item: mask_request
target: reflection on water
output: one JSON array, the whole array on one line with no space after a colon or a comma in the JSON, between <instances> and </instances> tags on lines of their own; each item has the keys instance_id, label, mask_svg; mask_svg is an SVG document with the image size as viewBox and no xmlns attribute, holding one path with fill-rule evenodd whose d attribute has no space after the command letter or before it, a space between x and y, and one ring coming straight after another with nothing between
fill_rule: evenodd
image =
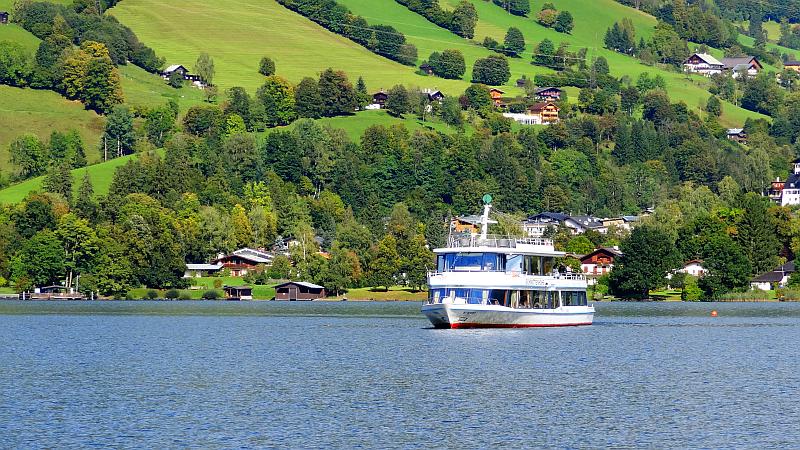
<instances>
[{"instance_id":1,"label":"reflection on water","mask_svg":"<svg viewBox=\"0 0 800 450\"><path fill-rule=\"evenodd\" d=\"M795 397L800 384L800 368L796 348L800 332L800 304L704 304L618 303L597 305L596 326L575 328L488 330L433 330L419 313L419 303L133 302L32 303L0 302L0 433L5 448L98 446L119 448L220 447L637 447L791 448L800 445L799 417Z\"/></svg>"}]
</instances>

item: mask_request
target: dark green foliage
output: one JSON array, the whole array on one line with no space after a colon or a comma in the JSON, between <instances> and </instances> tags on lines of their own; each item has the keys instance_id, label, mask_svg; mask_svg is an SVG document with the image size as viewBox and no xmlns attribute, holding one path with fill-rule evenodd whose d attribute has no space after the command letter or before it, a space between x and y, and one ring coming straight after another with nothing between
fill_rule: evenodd
<instances>
[{"instance_id":1,"label":"dark green foliage","mask_svg":"<svg viewBox=\"0 0 800 450\"><path fill-rule=\"evenodd\" d=\"M672 240L666 233L654 227L642 225L633 230L630 237L622 242L620 246L623 255L616 260L610 278L610 289L616 295L631 298L649 298L649 291L664 284L666 275L680 264L680 258Z\"/></svg>"},{"instance_id":2,"label":"dark green foliage","mask_svg":"<svg viewBox=\"0 0 800 450\"><path fill-rule=\"evenodd\" d=\"M740 246L730 237L725 234L715 234L705 244L703 250L704 255L703 266L707 273L699 279L698 284L708 299L715 299L732 289L747 287L752 273L752 267L747 257Z\"/></svg>"},{"instance_id":3,"label":"dark green foliage","mask_svg":"<svg viewBox=\"0 0 800 450\"><path fill-rule=\"evenodd\" d=\"M780 248L780 244L775 234L774 227L770 219L767 208L769 202L764 198L752 192L745 195L740 206L745 211L738 226L739 233L737 237L737 241L743 250L752 267L752 274L762 273L772 269L777 263L776 256Z\"/></svg>"},{"instance_id":4,"label":"dark green foliage","mask_svg":"<svg viewBox=\"0 0 800 450\"><path fill-rule=\"evenodd\" d=\"M452 79L458 79L462 78L466 70L465 61L463 55L459 50L447 49L441 53L433 52L429 57L428 62L432 68L434 74L443 78Z\"/></svg>"},{"instance_id":5,"label":"dark green foliage","mask_svg":"<svg viewBox=\"0 0 800 450\"><path fill-rule=\"evenodd\" d=\"M42 185L45 191L62 196L68 203L71 203L72 195L72 177L69 166L65 163L61 163L52 166L46 175Z\"/></svg>"},{"instance_id":6,"label":"dark green foliage","mask_svg":"<svg viewBox=\"0 0 800 450\"><path fill-rule=\"evenodd\" d=\"M174 70L169 76L168 80L168 84L172 87L178 89L183 87L185 81L184 76L180 73Z\"/></svg>"},{"instance_id":7,"label":"dark green foliage","mask_svg":"<svg viewBox=\"0 0 800 450\"><path fill-rule=\"evenodd\" d=\"M111 158L123 156L132 153L135 142L135 136L133 128L133 117L129 109L123 106L119 106L114 108L107 118L105 130L101 140L101 152L104 161Z\"/></svg>"},{"instance_id":8,"label":"dark green foliage","mask_svg":"<svg viewBox=\"0 0 800 450\"><path fill-rule=\"evenodd\" d=\"M189 109L184 117L183 122L184 129L188 132L196 136L204 136L208 137L217 136L221 133L223 124L223 114L217 106L194 106Z\"/></svg>"},{"instance_id":9,"label":"dark green foliage","mask_svg":"<svg viewBox=\"0 0 800 450\"><path fill-rule=\"evenodd\" d=\"M485 58L476 60L473 69L472 82L495 86L504 84L510 79L510 71L508 61L504 56L498 55L491 55Z\"/></svg>"},{"instance_id":10,"label":"dark green foliage","mask_svg":"<svg viewBox=\"0 0 800 450\"><path fill-rule=\"evenodd\" d=\"M715 117L720 117L722 113L722 105L718 97L712 95L706 102L705 110L710 116Z\"/></svg>"},{"instance_id":11,"label":"dark green foliage","mask_svg":"<svg viewBox=\"0 0 800 450\"><path fill-rule=\"evenodd\" d=\"M525 51L525 40L523 35L519 29L511 26L508 30L505 36L503 48L506 54L513 56L518 56Z\"/></svg>"},{"instance_id":12,"label":"dark green foliage","mask_svg":"<svg viewBox=\"0 0 800 450\"><path fill-rule=\"evenodd\" d=\"M573 17L569 11L560 11L556 17L556 21L553 27L556 31L563 33L571 33L574 26Z\"/></svg>"},{"instance_id":13,"label":"dark green foliage","mask_svg":"<svg viewBox=\"0 0 800 450\"><path fill-rule=\"evenodd\" d=\"M152 73L157 73L164 63L163 59L156 56L154 51L140 42L131 30L117 21L112 15L90 14L83 13L80 8L73 8L46 2L21 2L15 12L14 20L24 28L43 40L47 46L64 49L66 45L57 41L63 42L62 36L78 45L88 41L100 42L108 48L114 65L125 65L128 61ZM44 63L47 58L43 57L39 61ZM56 42L50 38L56 36ZM42 53L53 53L49 50Z\"/></svg>"},{"instance_id":14,"label":"dark green foliage","mask_svg":"<svg viewBox=\"0 0 800 450\"><path fill-rule=\"evenodd\" d=\"M524 16L528 14L531 10L530 5L530 0L492 0L496 5L500 6L504 9L510 13L515 15Z\"/></svg>"},{"instance_id":15,"label":"dark green foliage","mask_svg":"<svg viewBox=\"0 0 800 450\"><path fill-rule=\"evenodd\" d=\"M348 9L332 0L276 0L282 5L301 14L331 31L344 36L378 54L406 65L414 65L417 58L417 51L415 46L406 42L405 36L390 26L378 24L369 24L363 17L352 14Z\"/></svg>"},{"instance_id":16,"label":"dark green foliage","mask_svg":"<svg viewBox=\"0 0 800 450\"><path fill-rule=\"evenodd\" d=\"M219 291L215 290L208 290L202 293L202 299L207 300L216 300L222 297L221 293Z\"/></svg>"},{"instance_id":17,"label":"dark green foliage","mask_svg":"<svg viewBox=\"0 0 800 450\"><path fill-rule=\"evenodd\" d=\"M473 109L478 110L482 108L492 106L492 99L487 86L479 84L473 84L465 90L465 97L467 101L467 106Z\"/></svg>"},{"instance_id":18,"label":"dark green foliage","mask_svg":"<svg viewBox=\"0 0 800 450\"><path fill-rule=\"evenodd\" d=\"M532 62L533 64L548 67L553 67L556 63L555 56L556 50L553 42L548 39L543 39L537 46L534 52Z\"/></svg>"},{"instance_id":19,"label":"dark green foliage","mask_svg":"<svg viewBox=\"0 0 800 450\"><path fill-rule=\"evenodd\" d=\"M294 93L296 110L298 117L305 118L317 118L321 117L323 113L322 100L322 96L320 92L318 82L312 78L306 77L297 86Z\"/></svg>"},{"instance_id":20,"label":"dark green foliage","mask_svg":"<svg viewBox=\"0 0 800 450\"><path fill-rule=\"evenodd\" d=\"M150 289L146 291L145 297L150 300L154 300L158 298L159 297L159 293L156 290Z\"/></svg>"},{"instance_id":21,"label":"dark green foliage","mask_svg":"<svg viewBox=\"0 0 800 450\"><path fill-rule=\"evenodd\" d=\"M262 57L262 58L259 64L259 74L266 76L270 76L275 74L276 67L274 61L268 57Z\"/></svg>"},{"instance_id":22,"label":"dark green foliage","mask_svg":"<svg viewBox=\"0 0 800 450\"><path fill-rule=\"evenodd\" d=\"M170 299L174 300L179 298L181 294L179 290L175 289L170 289L165 292L164 297L166 299Z\"/></svg>"},{"instance_id":23,"label":"dark green foliage","mask_svg":"<svg viewBox=\"0 0 800 450\"><path fill-rule=\"evenodd\" d=\"M27 53L22 45L9 41L0 41L0 84L5 84L13 86L25 86L30 75L30 57Z\"/></svg>"},{"instance_id":24,"label":"dark green foliage","mask_svg":"<svg viewBox=\"0 0 800 450\"><path fill-rule=\"evenodd\" d=\"M462 37L469 39L474 38L474 30L477 19L477 13L474 6L467 1L463 0L451 11L447 11L441 8L437 0L395 0L401 4L421 15L433 23L441 27L445 28Z\"/></svg>"},{"instance_id":25,"label":"dark green foliage","mask_svg":"<svg viewBox=\"0 0 800 450\"><path fill-rule=\"evenodd\" d=\"M19 177L23 179L39 175L43 173L46 168L48 160L47 150L43 143L35 135L26 134L15 139L10 145L9 151L11 162L19 169Z\"/></svg>"},{"instance_id":26,"label":"dark green foliage","mask_svg":"<svg viewBox=\"0 0 800 450\"><path fill-rule=\"evenodd\" d=\"M319 84L319 90L322 97L322 115L326 117L331 117L341 115L349 115L353 113L358 103L356 93L344 72L331 69L327 69L320 75Z\"/></svg>"},{"instance_id":27,"label":"dark green foliage","mask_svg":"<svg viewBox=\"0 0 800 450\"><path fill-rule=\"evenodd\" d=\"M402 85L396 85L388 91L388 97L386 103L386 108L389 113L395 116L400 116L410 111L411 105L410 95L407 89Z\"/></svg>"},{"instance_id":28,"label":"dark green foliage","mask_svg":"<svg viewBox=\"0 0 800 450\"><path fill-rule=\"evenodd\" d=\"M606 48L620 53L632 55L636 54L637 50L635 29L631 20L626 18L619 22L615 22L613 26L607 30L604 39L604 43Z\"/></svg>"}]
</instances>

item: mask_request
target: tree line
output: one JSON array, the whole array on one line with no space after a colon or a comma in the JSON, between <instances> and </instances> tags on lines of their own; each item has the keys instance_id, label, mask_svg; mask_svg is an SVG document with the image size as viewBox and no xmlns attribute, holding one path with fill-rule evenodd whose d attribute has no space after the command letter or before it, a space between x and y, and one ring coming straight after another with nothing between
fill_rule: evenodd
<instances>
[{"instance_id":1,"label":"tree line","mask_svg":"<svg viewBox=\"0 0 800 450\"><path fill-rule=\"evenodd\" d=\"M382 24L372 25L363 17L351 13L349 9L339 4L334 0L277 0L279 4L306 17L333 32L341 35L361 45L375 53L406 65L415 65L417 58L417 49L413 44L407 43L404 34L400 32L391 26Z\"/></svg>"},{"instance_id":2,"label":"tree line","mask_svg":"<svg viewBox=\"0 0 800 450\"><path fill-rule=\"evenodd\" d=\"M448 30L461 37L469 39L473 39L478 16L476 9L470 2L463 0L451 11L442 9L438 0L395 0L399 3L414 12L421 15L434 24Z\"/></svg>"}]
</instances>

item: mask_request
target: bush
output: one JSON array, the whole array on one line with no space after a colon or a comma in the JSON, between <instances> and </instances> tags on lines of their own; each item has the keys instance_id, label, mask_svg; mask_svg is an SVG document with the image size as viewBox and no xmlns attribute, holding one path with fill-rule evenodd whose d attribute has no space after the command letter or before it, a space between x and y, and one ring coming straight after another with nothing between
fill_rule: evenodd
<instances>
[{"instance_id":1,"label":"bush","mask_svg":"<svg viewBox=\"0 0 800 450\"><path fill-rule=\"evenodd\" d=\"M176 299L179 297L180 293L177 289L171 289L167 291L166 292L164 296L167 299Z\"/></svg>"},{"instance_id":2,"label":"bush","mask_svg":"<svg viewBox=\"0 0 800 450\"><path fill-rule=\"evenodd\" d=\"M152 300L153 300L159 297L158 291L151 289L146 292L146 298Z\"/></svg>"},{"instance_id":3,"label":"bush","mask_svg":"<svg viewBox=\"0 0 800 450\"><path fill-rule=\"evenodd\" d=\"M215 289L219 289L222 287L223 283L222 279L216 278L218 279L214 279L213 284L213 285Z\"/></svg>"},{"instance_id":4,"label":"bush","mask_svg":"<svg viewBox=\"0 0 800 450\"><path fill-rule=\"evenodd\" d=\"M191 300L191 296L189 292L184 291L182 292L181 292L178 298L180 300Z\"/></svg>"},{"instance_id":5,"label":"bush","mask_svg":"<svg viewBox=\"0 0 800 450\"><path fill-rule=\"evenodd\" d=\"M215 290L208 290L202 294L202 298L206 300L215 300L221 298L219 291Z\"/></svg>"}]
</instances>

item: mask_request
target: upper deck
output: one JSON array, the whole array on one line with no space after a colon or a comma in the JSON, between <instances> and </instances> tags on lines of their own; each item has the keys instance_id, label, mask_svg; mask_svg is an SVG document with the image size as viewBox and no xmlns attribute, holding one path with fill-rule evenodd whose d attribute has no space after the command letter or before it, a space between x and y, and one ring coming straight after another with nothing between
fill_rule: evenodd
<instances>
[{"instance_id":1,"label":"upper deck","mask_svg":"<svg viewBox=\"0 0 800 450\"><path fill-rule=\"evenodd\" d=\"M462 234L449 236L447 247L435 249L435 253L440 254L464 252L474 252L544 256L561 257L565 256L565 252L555 251L552 240L543 238L514 237L494 235Z\"/></svg>"}]
</instances>

